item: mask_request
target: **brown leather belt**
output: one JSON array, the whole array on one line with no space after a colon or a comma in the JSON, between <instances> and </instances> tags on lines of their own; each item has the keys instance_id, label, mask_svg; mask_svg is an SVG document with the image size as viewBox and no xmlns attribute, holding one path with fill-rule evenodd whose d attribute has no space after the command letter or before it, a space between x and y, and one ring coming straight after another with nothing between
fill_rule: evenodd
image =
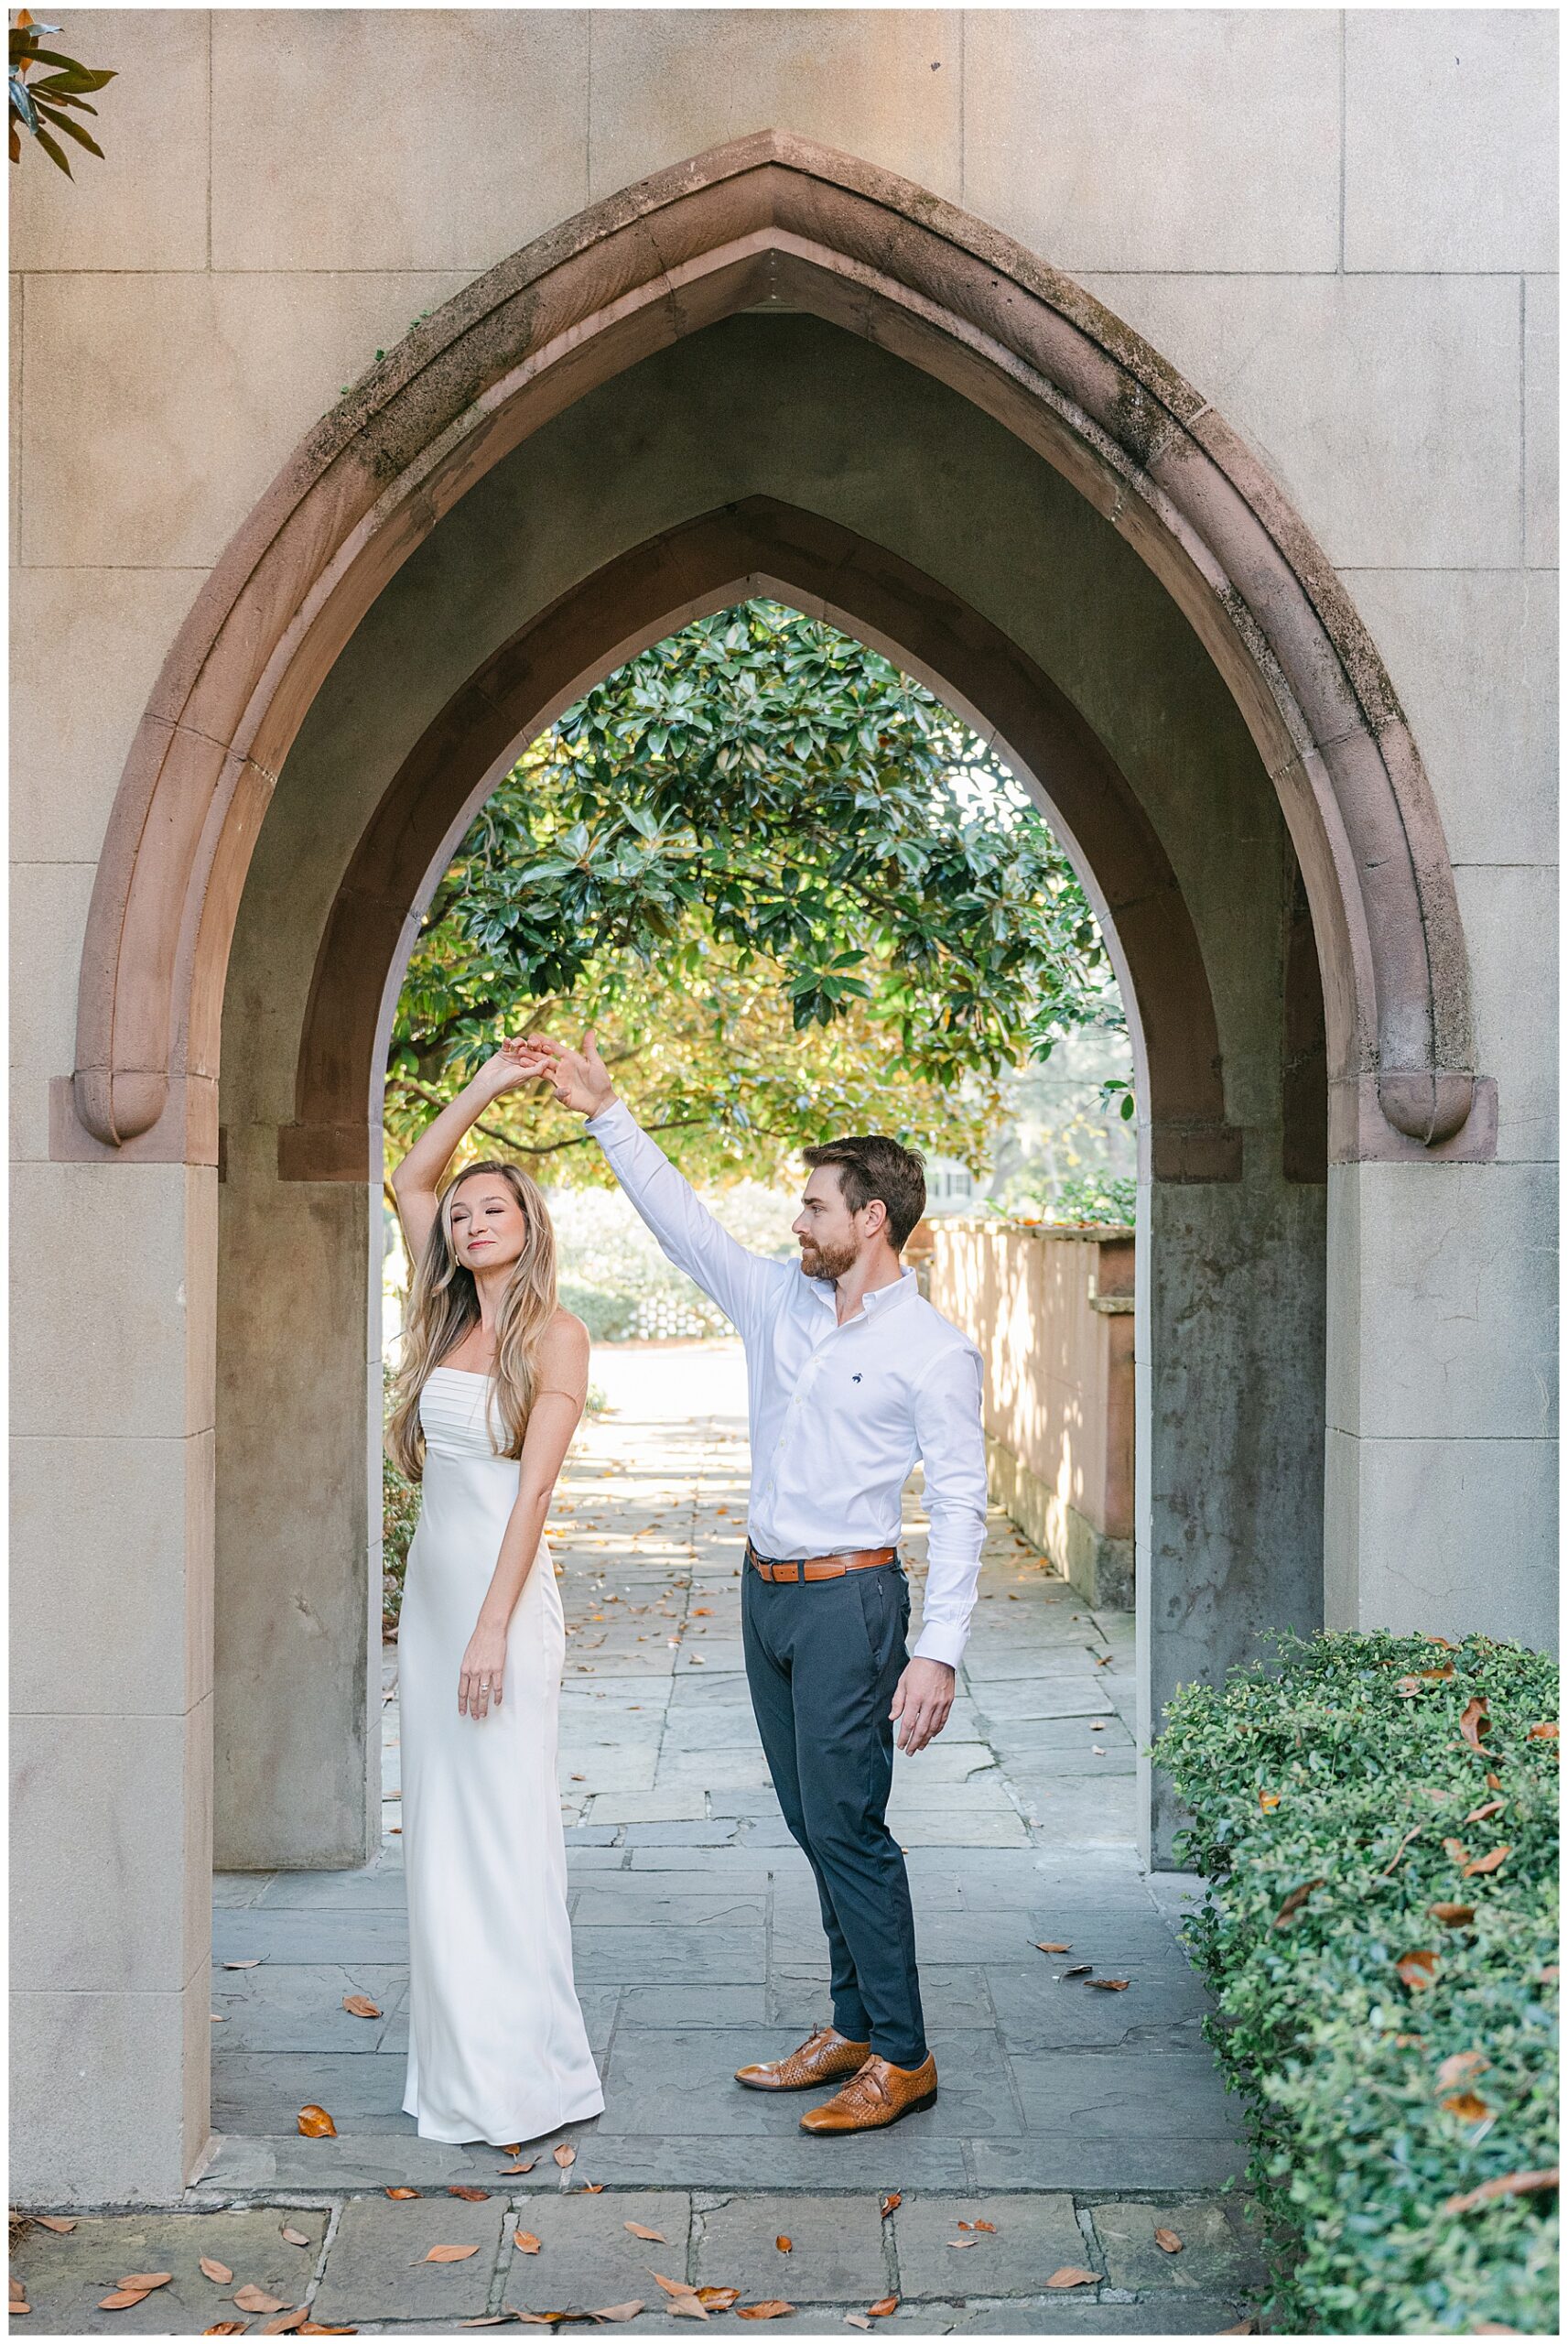
<instances>
[{"instance_id":1,"label":"brown leather belt","mask_svg":"<svg viewBox=\"0 0 1568 2344\"><path fill-rule=\"evenodd\" d=\"M884 1566L897 1560L898 1549L893 1546L823 1557L769 1562L758 1557L749 1538L746 1546L746 1559L762 1578L774 1581L810 1581L836 1578L847 1572Z\"/></svg>"}]
</instances>

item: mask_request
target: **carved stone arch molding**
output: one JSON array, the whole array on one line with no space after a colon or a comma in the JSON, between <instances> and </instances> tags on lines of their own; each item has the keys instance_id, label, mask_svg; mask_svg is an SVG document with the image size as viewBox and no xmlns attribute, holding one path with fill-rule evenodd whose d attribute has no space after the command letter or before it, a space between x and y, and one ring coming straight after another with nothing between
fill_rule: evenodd
<instances>
[{"instance_id":1,"label":"carved stone arch molding","mask_svg":"<svg viewBox=\"0 0 1568 2344\"><path fill-rule=\"evenodd\" d=\"M1279 796L1304 877L1323 975L1334 1158L1489 1154L1496 1098L1474 1070L1465 944L1441 821L1415 746L1379 657L1324 553L1249 450L1156 353L1076 286L998 232L897 177L785 133L763 132L719 148L593 206L486 273L407 336L308 434L232 540L179 633L143 717L114 801L90 910L79 994L77 1070L50 1102L53 1154L213 1162L222 991L239 898L261 818L299 723L333 661L382 587L450 507L524 438L587 391L671 342L734 312L777 301L863 335L953 386L1054 465L1132 545L1181 607L1237 700Z\"/></svg>"}]
</instances>

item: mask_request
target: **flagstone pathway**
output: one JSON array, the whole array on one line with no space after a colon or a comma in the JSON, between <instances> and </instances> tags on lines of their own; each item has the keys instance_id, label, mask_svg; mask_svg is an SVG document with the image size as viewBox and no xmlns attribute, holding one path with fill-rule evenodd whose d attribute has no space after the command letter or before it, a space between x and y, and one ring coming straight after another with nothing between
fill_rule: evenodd
<instances>
[{"instance_id":1,"label":"flagstone pathway","mask_svg":"<svg viewBox=\"0 0 1568 2344\"><path fill-rule=\"evenodd\" d=\"M523 2149L532 2175L503 2177L495 2151L419 2141L400 2107L406 2040L406 1946L400 1857L395 1646L387 1648L384 1839L380 1860L358 1872L220 1876L214 1886L214 2156L178 2214L81 2218L70 2234L29 2231L16 2257L41 2332L190 2332L235 2310L198 2263L202 2253L321 2323L426 2334L487 2315L645 2304L636 2332L671 2325L656 2277L789 2302L778 2327L821 2333L896 2295L891 2325L924 2332L1212 2333L1233 2325L1260 2273L1238 2176L1240 2122L1199 2031L1206 2002L1172 1926L1186 1883L1146 1883L1132 1854L1131 1619L1091 1612L1000 1514L993 1514L975 1620L949 1728L925 1753L897 1760L891 1818L909 1855L927 2022L942 2082L936 2106L884 2133L816 2142L798 2131L799 2102L740 2090L733 2067L787 2050L828 2008L816 1888L773 1800L747 1699L737 1620L746 1474L744 1389L737 1346L717 1343L598 1350L593 1372L611 1405L579 1435L550 1523L569 1631L560 1748L578 1982L608 2099L602 2117ZM114 2314L93 2308L118 2275L168 2268L169 2285ZM336 2138L302 2139L295 2117L306 2100L332 2111ZM912 1499L908 1544L918 1598L925 1525ZM423 2262L430 2243L471 2244L460 2261ZM369 2021L341 2008L354 1992L378 2006ZM1127 1982L1101 1991L1073 1969Z\"/></svg>"}]
</instances>

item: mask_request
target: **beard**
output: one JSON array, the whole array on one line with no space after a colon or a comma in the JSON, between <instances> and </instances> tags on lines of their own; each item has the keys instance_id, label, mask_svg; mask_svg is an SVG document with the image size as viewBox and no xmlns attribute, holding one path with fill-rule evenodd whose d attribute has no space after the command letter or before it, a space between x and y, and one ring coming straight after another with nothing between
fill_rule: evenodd
<instances>
[{"instance_id":1,"label":"beard","mask_svg":"<svg viewBox=\"0 0 1568 2344\"><path fill-rule=\"evenodd\" d=\"M802 1244L801 1264L805 1275L810 1278L831 1282L849 1273L858 1257L857 1248L850 1246L834 1248Z\"/></svg>"}]
</instances>

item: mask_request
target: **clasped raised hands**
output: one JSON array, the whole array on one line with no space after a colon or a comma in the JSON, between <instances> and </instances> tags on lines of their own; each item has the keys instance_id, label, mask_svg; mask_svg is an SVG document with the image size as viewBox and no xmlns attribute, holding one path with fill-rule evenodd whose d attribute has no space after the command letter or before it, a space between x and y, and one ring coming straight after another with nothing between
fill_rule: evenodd
<instances>
[{"instance_id":1,"label":"clasped raised hands","mask_svg":"<svg viewBox=\"0 0 1568 2344\"><path fill-rule=\"evenodd\" d=\"M499 1057L514 1052L520 1080L540 1078L550 1083L558 1103L569 1110L591 1117L603 1110L614 1097L612 1080L599 1053L592 1028L586 1030L581 1049L574 1051L545 1036L533 1036L504 1043Z\"/></svg>"}]
</instances>

